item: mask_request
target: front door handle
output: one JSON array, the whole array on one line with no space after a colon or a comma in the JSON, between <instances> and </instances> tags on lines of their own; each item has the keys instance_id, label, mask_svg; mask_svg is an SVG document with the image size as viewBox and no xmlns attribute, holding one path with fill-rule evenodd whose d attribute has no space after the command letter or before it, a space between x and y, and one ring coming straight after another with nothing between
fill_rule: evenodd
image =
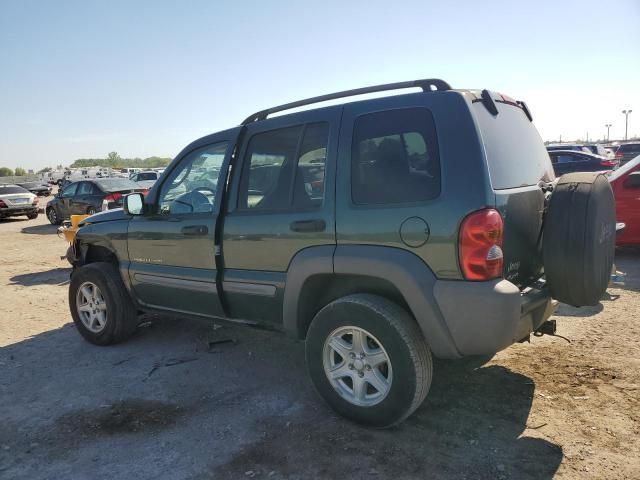
<instances>
[{"instance_id":1,"label":"front door handle","mask_svg":"<svg viewBox=\"0 0 640 480\"><path fill-rule=\"evenodd\" d=\"M326 222L321 219L312 219L308 220L303 220L295 221L290 224L290 230L296 232L323 232L326 228Z\"/></svg>"},{"instance_id":2,"label":"front door handle","mask_svg":"<svg viewBox=\"0 0 640 480\"><path fill-rule=\"evenodd\" d=\"M182 234L186 235L195 236L200 236L208 234L208 227L204 225L196 225L192 226L186 226L181 229Z\"/></svg>"}]
</instances>

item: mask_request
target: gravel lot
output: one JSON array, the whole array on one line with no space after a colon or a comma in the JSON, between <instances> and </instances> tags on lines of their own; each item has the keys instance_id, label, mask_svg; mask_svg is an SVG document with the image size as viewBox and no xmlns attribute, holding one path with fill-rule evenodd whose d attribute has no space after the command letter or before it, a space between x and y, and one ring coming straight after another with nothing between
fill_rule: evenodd
<instances>
[{"instance_id":1,"label":"gravel lot","mask_svg":"<svg viewBox=\"0 0 640 480\"><path fill-rule=\"evenodd\" d=\"M611 289L598 307L578 309L561 306L557 316L560 337L544 337L511 347L492 358L436 363L433 387L423 406L399 428L381 431L362 428L336 417L315 393L304 369L304 345L274 333L245 328L223 327L214 331L211 324L154 316L129 342L113 347L95 347L83 341L73 327L67 305L68 264L58 258L65 253L66 246L42 214L37 220L0 220L0 308L0 479L80 479L339 478L485 478L489 479L592 478L640 478L640 251L618 251L618 268L628 273L625 289ZM237 343L221 343L209 352L208 339L233 339Z\"/></svg>"}]
</instances>

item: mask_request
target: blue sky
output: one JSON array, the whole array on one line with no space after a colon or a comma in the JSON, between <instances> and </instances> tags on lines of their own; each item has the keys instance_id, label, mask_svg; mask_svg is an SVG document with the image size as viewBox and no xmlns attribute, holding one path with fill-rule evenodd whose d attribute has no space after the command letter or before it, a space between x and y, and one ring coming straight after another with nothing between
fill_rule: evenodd
<instances>
[{"instance_id":1,"label":"blue sky","mask_svg":"<svg viewBox=\"0 0 640 480\"><path fill-rule=\"evenodd\" d=\"M428 77L441 77L457 88L489 88L528 102L536 123L544 139L603 137L605 123L612 122L611 137L620 137L624 131L623 108L632 108L630 134L640 135L640 0L526 1L325 1L321 2L265 1L222 2L208 1L62 1L0 0L0 166L36 168L70 162L79 157L102 157L114 150L125 156L174 156L185 144L202 135L236 125L251 112L304 97L380 83Z\"/></svg>"}]
</instances>

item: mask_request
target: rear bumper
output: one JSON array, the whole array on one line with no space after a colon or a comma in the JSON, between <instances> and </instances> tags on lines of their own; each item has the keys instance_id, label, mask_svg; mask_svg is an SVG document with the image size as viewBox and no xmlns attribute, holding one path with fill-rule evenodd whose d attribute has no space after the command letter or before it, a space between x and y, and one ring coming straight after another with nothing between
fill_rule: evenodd
<instances>
[{"instance_id":1,"label":"rear bumper","mask_svg":"<svg viewBox=\"0 0 640 480\"><path fill-rule=\"evenodd\" d=\"M458 351L463 355L478 355L493 354L526 337L540 326L555 310L557 302L553 300L545 288L529 288L522 292L512 282L498 279L493 281L480 282L447 281L437 280L434 289L434 296Z\"/></svg>"},{"instance_id":2,"label":"rear bumper","mask_svg":"<svg viewBox=\"0 0 640 480\"><path fill-rule=\"evenodd\" d=\"M0 208L0 218L4 218L14 216L18 216L32 214L38 212L38 206L28 205L30 206L18 207Z\"/></svg>"}]
</instances>

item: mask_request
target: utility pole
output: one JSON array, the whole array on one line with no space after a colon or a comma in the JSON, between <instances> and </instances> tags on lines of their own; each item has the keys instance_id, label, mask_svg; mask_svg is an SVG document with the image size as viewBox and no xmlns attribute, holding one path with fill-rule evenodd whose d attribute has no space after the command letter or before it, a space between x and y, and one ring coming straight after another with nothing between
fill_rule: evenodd
<instances>
[{"instance_id":1,"label":"utility pole","mask_svg":"<svg viewBox=\"0 0 640 480\"><path fill-rule=\"evenodd\" d=\"M627 110L623 110L622 112L625 116L625 141L627 140L628 136L628 117L632 112L631 108Z\"/></svg>"},{"instance_id":2,"label":"utility pole","mask_svg":"<svg viewBox=\"0 0 640 480\"><path fill-rule=\"evenodd\" d=\"M609 133L610 127L613 125L609 123L604 125L607 129L607 133L606 138L607 144L609 141Z\"/></svg>"}]
</instances>

